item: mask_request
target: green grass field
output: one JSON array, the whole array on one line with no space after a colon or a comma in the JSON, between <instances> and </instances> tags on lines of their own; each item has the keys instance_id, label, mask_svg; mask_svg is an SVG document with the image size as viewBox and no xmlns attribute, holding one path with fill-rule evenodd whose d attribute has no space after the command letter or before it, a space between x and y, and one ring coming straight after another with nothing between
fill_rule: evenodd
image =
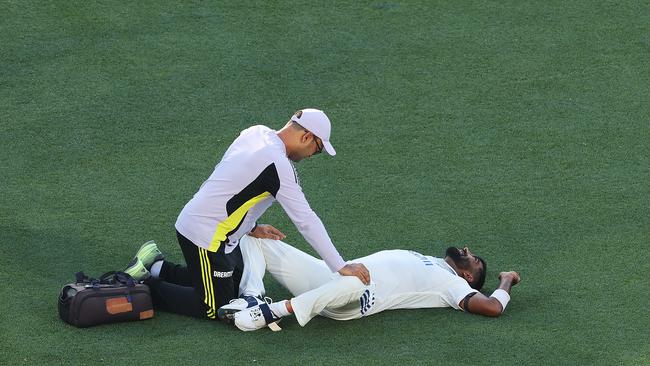
<instances>
[{"instance_id":1,"label":"green grass field","mask_svg":"<svg viewBox=\"0 0 650 366\"><path fill-rule=\"evenodd\" d=\"M357 1L223 2L197 1L0 1L0 230L0 365L80 364L136 365L321 364L552 365L650 365L649 264L650 213L650 4L640 1ZM291 317L283 321L284 331L243 333L224 325L158 312L153 320L76 330L57 319L57 292L79 269L93 275L124 267L141 243L154 238L172 260L182 261L173 226L177 215L242 128L261 123L277 129L300 107L324 108L332 120L336 158L321 156L298 164L304 190L344 257L350 259L388 248L406 248L440 256L448 245L467 245L489 262L487 293L497 285L498 270L518 270L523 277L501 319L482 318L447 309L391 311L349 323L318 318L303 329ZM278 205L267 212L263 220L285 231L289 243L313 253ZM269 295L279 300L289 294L270 280Z\"/></svg>"}]
</instances>

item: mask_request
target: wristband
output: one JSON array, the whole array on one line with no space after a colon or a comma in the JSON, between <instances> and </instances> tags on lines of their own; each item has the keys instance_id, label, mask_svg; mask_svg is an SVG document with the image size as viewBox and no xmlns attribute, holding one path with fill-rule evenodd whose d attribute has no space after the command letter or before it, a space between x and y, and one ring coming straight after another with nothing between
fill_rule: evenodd
<instances>
[{"instance_id":1,"label":"wristband","mask_svg":"<svg viewBox=\"0 0 650 366\"><path fill-rule=\"evenodd\" d=\"M255 230L258 226L257 221L254 226L249 232L249 234L255 231Z\"/></svg>"},{"instance_id":2,"label":"wristband","mask_svg":"<svg viewBox=\"0 0 650 366\"><path fill-rule=\"evenodd\" d=\"M507 291L506 291L502 289L496 289L490 296L491 298L495 298L496 299L501 303L502 307L502 312L504 311L507 305L510 300L510 296Z\"/></svg>"}]
</instances>

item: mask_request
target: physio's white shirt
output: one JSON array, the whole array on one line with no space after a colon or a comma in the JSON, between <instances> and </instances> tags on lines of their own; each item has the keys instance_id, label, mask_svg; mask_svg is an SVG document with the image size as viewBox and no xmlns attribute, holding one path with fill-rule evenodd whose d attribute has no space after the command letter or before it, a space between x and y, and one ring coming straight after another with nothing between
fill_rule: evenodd
<instances>
[{"instance_id":1,"label":"physio's white shirt","mask_svg":"<svg viewBox=\"0 0 650 366\"><path fill-rule=\"evenodd\" d=\"M296 171L287 156L285 145L273 129L259 125L244 130L228 149L210 176L202 185L196 194L185 206L179 215L175 225L177 231L198 246L216 252L221 245L226 245L226 253L231 252L238 244L240 238L251 230L259 218L272 203L277 200L308 243L312 246L333 272L342 268L345 263L333 244L322 222L310 207L299 184Z\"/></svg>"}]
</instances>

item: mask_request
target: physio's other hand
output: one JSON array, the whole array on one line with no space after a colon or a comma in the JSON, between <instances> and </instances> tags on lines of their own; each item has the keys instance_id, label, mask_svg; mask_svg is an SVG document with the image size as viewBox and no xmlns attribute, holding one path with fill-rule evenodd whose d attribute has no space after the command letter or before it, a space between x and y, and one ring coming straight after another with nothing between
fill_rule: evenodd
<instances>
[{"instance_id":1,"label":"physio's other hand","mask_svg":"<svg viewBox=\"0 0 650 366\"><path fill-rule=\"evenodd\" d=\"M358 263L348 263L337 272L343 276L355 276L359 278L365 285L370 285L370 273L364 264Z\"/></svg>"},{"instance_id":2,"label":"physio's other hand","mask_svg":"<svg viewBox=\"0 0 650 366\"><path fill-rule=\"evenodd\" d=\"M248 234L256 238L265 239L282 240L286 238L286 235L274 227L270 225L264 225L260 224L252 231Z\"/></svg>"}]
</instances>

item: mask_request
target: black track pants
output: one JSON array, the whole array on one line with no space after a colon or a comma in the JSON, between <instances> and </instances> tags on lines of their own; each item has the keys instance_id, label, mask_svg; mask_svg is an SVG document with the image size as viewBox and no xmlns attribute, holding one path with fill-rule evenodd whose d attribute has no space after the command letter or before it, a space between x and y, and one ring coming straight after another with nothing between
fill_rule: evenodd
<instances>
[{"instance_id":1,"label":"black track pants","mask_svg":"<svg viewBox=\"0 0 650 366\"><path fill-rule=\"evenodd\" d=\"M243 268L243 262L239 246L229 254L225 254L225 247L223 243L216 252L211 252L194 244L189 240L177 232L177 238L185 259L187 266L178 265L164 260L160 274L160 278L146 281L150 288L155 307L170 312L201 318L217 319L216 310L221 306L226 304L232 299L237 297Z\"/></svg>"}]
</instances>

